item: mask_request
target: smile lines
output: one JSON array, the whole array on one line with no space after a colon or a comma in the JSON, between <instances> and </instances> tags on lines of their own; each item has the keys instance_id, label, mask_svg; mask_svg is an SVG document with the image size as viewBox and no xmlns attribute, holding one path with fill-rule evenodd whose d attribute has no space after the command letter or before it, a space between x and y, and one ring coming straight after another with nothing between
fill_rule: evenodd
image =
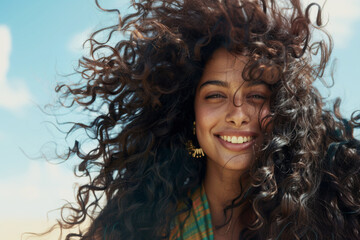
<instances>
[{"instance_id":1,"label":"smile lines","mask_svg":"<svg viewBox=\"0 0 360 240\"><path fill-rule=\"evenodd\" d=\"M251 141L254 137L252 136L245 137L241 136L238 137L234 136L218 136L225 141L232 143L239 144Z\"/></svg>"}]
</instances>

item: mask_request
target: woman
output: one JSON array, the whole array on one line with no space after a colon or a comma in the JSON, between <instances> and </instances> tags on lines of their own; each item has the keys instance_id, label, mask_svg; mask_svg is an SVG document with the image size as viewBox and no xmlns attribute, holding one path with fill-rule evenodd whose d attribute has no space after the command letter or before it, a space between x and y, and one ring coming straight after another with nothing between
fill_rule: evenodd
<instances>
[{"instance_id":1,"label":"woman","mask_svg":"<svg viewBox=\"0 0 360 240\"><path fill-rule=\"evenodd\" d=\"M353 129L359 126L359 116L354 116L349 122L339 115L339 100L335 103L333 111L325 110L322 98L312 83L317 79L322 79L331 51L331 41L312 42L312 31L321 31L321 13L319 5L302 6L299 0L285 1L261 0L143 0L132 3L135 11L121 19L111 32L120 31L128 34L128 38L112 46L95 40L95 33L90 40L92 58L83 58L80 62L83 81L76 85L60 85L57 90L66 89L65 97L71 96L77 104L91 111L103 110L89 124L77 123L72 130L82 128L91 133L97 145L93 150L83 153L77 141L68 156L75 154L82 160L78 167L79 174L91 177L89 183L78 188L77 205L63 208L72 210L72 215L64 220L63 229L83 223L88 217L92 220L89 229L84 233L68 235L88 239L334 239L360 239L360 142L353 137ZM318 12L315 25L310 17L310 10ZM109 54L96 54L103 49L111 50Z\"/></svg>"}]
</instances>

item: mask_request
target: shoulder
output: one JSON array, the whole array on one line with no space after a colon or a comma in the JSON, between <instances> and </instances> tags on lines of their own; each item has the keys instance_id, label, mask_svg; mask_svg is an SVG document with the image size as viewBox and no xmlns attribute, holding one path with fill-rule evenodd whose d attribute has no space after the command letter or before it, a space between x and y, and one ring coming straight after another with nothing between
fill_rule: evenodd
<instances>
[{"instance_id":1,"label":"shoulder","mask_svg":"<svg viewBox=\"0 0 360 240\"><path fill-rule=\"evenodd\" d=\"M200 186L189 193L190 199L188 203L183 201L179 204L178 209L180 213L174 220L169 240L188 239L194 240L209 239L213 239L213 234L212 230L210 210L207 200L204 188Z\"/></svg>"}]
</instances>

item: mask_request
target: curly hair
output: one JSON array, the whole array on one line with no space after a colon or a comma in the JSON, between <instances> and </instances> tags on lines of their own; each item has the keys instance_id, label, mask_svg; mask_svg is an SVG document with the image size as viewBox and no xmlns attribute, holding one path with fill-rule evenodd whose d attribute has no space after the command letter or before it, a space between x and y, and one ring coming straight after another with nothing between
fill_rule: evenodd
<instances>
[{"instance_id":1,"label":"curly hair","mask_svg":"<svg viewBox=\"0 0 360 240\"><path fill-rule=\"evenodd\" d=\"M71 108L75 104L98 114L89 122L77 122L70 131L84 128L97 143L94 149L84 153L78 141L69 151L68 157L75 155L81 160L76 173L90 178L89 183L78 188L77 195L77 204L63 207L64 211L71 209L71 215L62 218L62 227L67 228L78 225L90 217L91 225L85 233L74 233L67 235L67 240L76 237L84 240L115 239L167 239L170 233L172 220L181 213L191 211L191 202L188 193L202 183L206 161L193 160L186 149L186 141L192 137L193 106L196 87L206 63L216 49L222 47L233 53L247 56L249 60L242 74L246 80L262 79L271 84L273 92L270 105L271 113L267 118L272 128L250 171L251 181L251 190L246 196L250 203L249 208L254 212L254 220L241 232L241 239L360 239L360 142L353 135L354 128L359 126L360 115L353 114L349 121L342 118L339 112L340 100L336 101L333 110L325 110L323 99L312 83L317 79L322 79L330 58L332 46L331 38L325 33L325 40L313 41L313 31L322 31L320 6L313 3L304 8L299 0L283 1L260 0L132 0L134 11L123 17L117 9L103 11L118 13L119 22L113 26L99 30L88 40L91 46L90 57L83 57L80 61L81 82L72 85L66 84L59 85L55 91L63 92L62 98L72 98ZM96 34L110 29L108 41L102 42L96 40ZM110 46L116 32L125 33L126 39L116 39L116 46ZM310 9L318 10L315 24L310 17ZM229 209L239 205L243 199L235 199ZM181 202L185 203L185 209L177 208ZM103 53L103 49L110 50L108 54ZM101 108L106 112L96 111ZM105 205L100 204L105 198Z\"/></svg>"}]
</instances>

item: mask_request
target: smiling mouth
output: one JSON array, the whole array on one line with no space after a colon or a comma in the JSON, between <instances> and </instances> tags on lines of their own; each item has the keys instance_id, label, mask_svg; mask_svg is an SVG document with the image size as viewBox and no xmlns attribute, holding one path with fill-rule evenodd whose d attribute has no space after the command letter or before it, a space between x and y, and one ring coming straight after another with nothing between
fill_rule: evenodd
<instances>
[{"instance_id":1,"label":"smiling mouth","mask_svg":"<svg viewBox=\"0 0 360 240\"><path fill-rule=\"evenodd\" d=\"M240 144L248 142L254 139L254 137L252 136L220 136L222 135L218 136L223 140L230 143L236 144Z\"/></svg>"}]
</instances>

